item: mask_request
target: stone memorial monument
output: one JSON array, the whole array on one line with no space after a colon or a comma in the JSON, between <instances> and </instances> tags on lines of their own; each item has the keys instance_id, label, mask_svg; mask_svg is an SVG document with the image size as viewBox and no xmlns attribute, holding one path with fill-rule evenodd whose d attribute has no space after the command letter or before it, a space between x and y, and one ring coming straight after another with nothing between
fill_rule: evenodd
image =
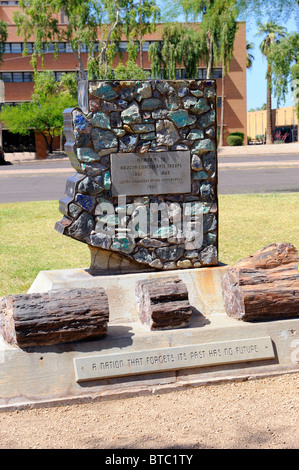
<instances>
[{"instance_id":1,"label":"stone memorial monument","mask_svg":"<svg viewBox=\"0 0 299 470\"><path fill-rule=\"evenodd\" d=\"M65 110L66 150L76 174L67 180L65 197L60 200L60 209L64 217L56 225L57 231L87 244L91 250L91 270L98 272L124 272L170 270L218 265L217 242L217 170L216 147L216 86L213 80L183 80L173 81L147 80L143 81L108 81L80 82L79 108Z\"/></svg>"},{"instance_id":2,"label":"stone memorial monument","mask_svg":"<svg viewBox=\"0 0 299 470\"><path fill-rule=\"evenodd\" d=\"M134 393L169 391L190 385L298 371L299 287L298 250L289 243L271 244L231 267L218 263L218 231L216 85L212 80L172 80L118 81L79 81L78 107L64 111L65 149L75 173L67 180L65 194L58 203L62 218L54 225L57 231L90 247L91 266L75 269L41 271L26 294L12 295L0 300L0 409L114 397Z\"/></svg>"}]
</instances>

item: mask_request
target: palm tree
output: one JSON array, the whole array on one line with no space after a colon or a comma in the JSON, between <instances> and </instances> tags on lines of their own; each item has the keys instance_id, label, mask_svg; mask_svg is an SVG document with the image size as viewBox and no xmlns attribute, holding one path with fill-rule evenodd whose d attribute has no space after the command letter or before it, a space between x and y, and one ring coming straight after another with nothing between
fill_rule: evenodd
<instances>
[{"instance_id":1,"label":"palm tree","mask_svg":"<svg viewBox=\"0 0 299 470\"><path fill-rule=\"evenodd\" d=\"M272 69L271 62L269 58L269 54L274 43L275 43L286 34L286 30L283 26L277 25L275 22L271 21L264 24L258 23L258 35L266 35L260 45L260 49L262 53L267 59L267 72L266 76L267 80L267 98L266 105L267 103L266 112L267 117L266 136L266 144L273 144L272 125L272 115L271 111L272 105L271 97L272 87Z\"/></svg>"},{"instance_id":2,"label":"palm tree","mask_svg":"<svg viewBox=\"0 0 299 470\"><path fill-rule=\"evenodd\" d=\"M254 44L251 42L247 42L246 45L246 66L249 70L252 67L254 58L253 54L250 53L250 51L254 49Z\"/></svg>"}]
</instances>

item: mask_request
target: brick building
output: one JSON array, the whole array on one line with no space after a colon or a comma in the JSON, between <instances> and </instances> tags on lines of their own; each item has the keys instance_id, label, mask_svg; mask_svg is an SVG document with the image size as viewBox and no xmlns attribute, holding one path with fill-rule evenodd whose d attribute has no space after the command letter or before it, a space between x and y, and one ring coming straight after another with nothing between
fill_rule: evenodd
<instances>
[{"instance_id":1,"label":"brick building","mask_svg":"<svg viewBox=\"0 0 299 470\"><path fill-rule=\"evenodd\" d=\"M5 89L4 104L15 104L25 101L29 101L33 90L33 71L30 61L30 52L33 47L33 42L27 45L28 53L27 57L22 55L24 44L21 37L17 35L16 27L13 21L13 15L18 9L18 1L0 1L0 19L8 23L8 37L3 58L3 62L0 66L0 78L4 83ZM238 131L244 133L246 143L247 127L246 90L246 23L240 21L235 41L234 54L230 67L230 72L225 75L225 97L224 114L225 136L224 143L226 146L226 138L230 132ZM52 70L58 78L62 72L77 72L77 61L68 43L59 43L60 55L55 59L52 47L45 48L44 69ZM36 148L38 158L46 157L45 146L42 138L33 132L29 138L20 138L16 135L12 136L7 130L3 129L2 143L8 143L13 141L15 148L22 142L26 147L30 144ZM161 39L164 25L158 24L155 32L144 36L143 51L143 69L150 71L150 63L148 57L148 49L151 42ZM215 67L213 76L217 81L217 87L218 125L220 122L220 114L222 83L222 67ZM199 64L197 78L205 78L206 70L204 64ZM122 41L120 46L123 53L123 60L126 61L126 41ZM177 70L178 78L183 78L183 70ZM38 70L42 72L42 61L38 60ZM88 54L83 52L83 60L86 65ZM65 17L62 13L60 20L62 25L65 21ZM118 62L117 57L112 65L116 66ZM137 59L140 66L140 54ZM55 144L59 147L59 141Z\"/></svg>"}]
</instances>

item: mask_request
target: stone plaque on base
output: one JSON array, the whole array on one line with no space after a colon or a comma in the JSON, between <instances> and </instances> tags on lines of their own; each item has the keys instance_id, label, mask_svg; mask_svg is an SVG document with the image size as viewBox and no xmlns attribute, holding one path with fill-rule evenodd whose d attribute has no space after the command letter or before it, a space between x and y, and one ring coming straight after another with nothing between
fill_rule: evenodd
<instances>
[{"instance_id":1,"label":"stone plaque on base","mask_svg":"<svg viewBox=\"0 0 299 470\"><path fill-rule=\"evenodd\" d=\"M177 347L172 347L153 350L147 350L118 354L106 354L94 356L74 358L74 363L76 382L100 379L110 377L125 376L175 370L242 362L270 359L275 358L272 342L270 337L260 337L247 339L208 343Z\"/></svg>"}]
</instances>

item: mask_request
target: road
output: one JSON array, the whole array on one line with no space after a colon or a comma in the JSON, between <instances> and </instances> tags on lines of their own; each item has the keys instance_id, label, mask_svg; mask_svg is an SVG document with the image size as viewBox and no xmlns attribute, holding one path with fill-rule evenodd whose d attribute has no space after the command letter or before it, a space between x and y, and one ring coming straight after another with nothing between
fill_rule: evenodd
<instances>
[{"instance_id":1,"label":"road","mask_svg":"<svg viewBox=\"0 0 299 470\"><path fill-rule=\"evenodd\" d=\"M245 155L221 157L218 158L218 190L219 194L241 194L258 193L281 192L299 192L299 154L295 155L280 155Z\"/></svg>"},{"instance_id":2,"label":"road","mask_svg":"<svg viewBox=\"0 0 299 470\"><path fill-rule=\"evenodd\" d=\"M299 154L295 155L276 155L220 156L218 160L218 190L219 194L257 193L299 191ZM64 195L66 179L75 172L67 159L53 161L49 160L37 162L0 166L0 203L41 200L58 200Z\"/></svg>"}]
</instances>

